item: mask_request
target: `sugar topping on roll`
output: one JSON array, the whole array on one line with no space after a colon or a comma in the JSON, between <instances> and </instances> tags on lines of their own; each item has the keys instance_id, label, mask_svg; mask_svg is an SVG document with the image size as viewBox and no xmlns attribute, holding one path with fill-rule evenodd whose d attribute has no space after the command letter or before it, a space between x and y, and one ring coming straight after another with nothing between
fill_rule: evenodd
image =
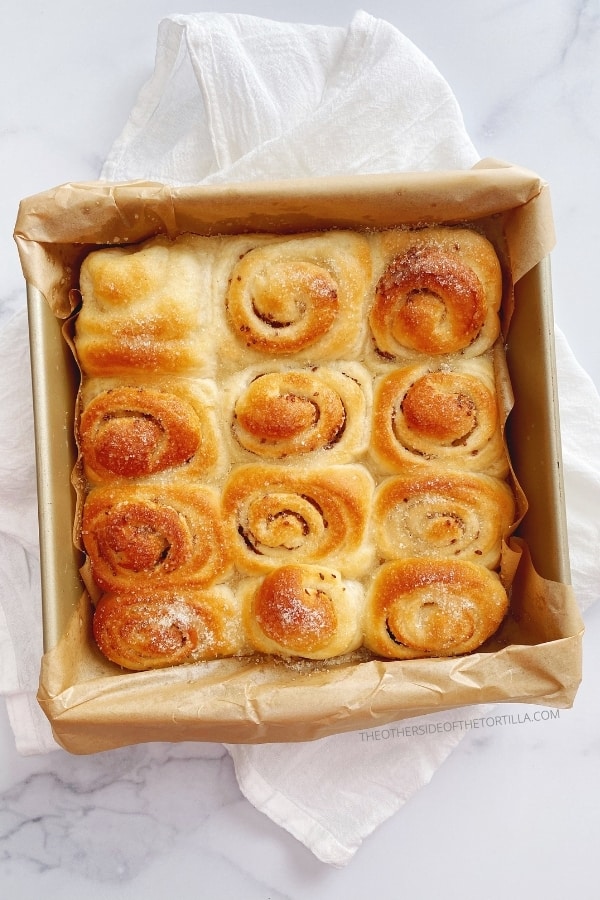
<instances>
[{"instance_id":1,"label":"sugar topping on roll","mask_svg":"<svg viewBox=\"0 0 600 900\"><path fill-rule=\"evenodd\" d=\"M298 657L310 659L325 659L351 652L362 643L362 588L358 582L343 581L340 572L325 567L289 565L280 567L262 579L253 579L243 584L244 623L250 644L259 652L289 657Z\"/></svg>"},{"instance_id":2,"label":"sugar topping on roll","mask_svg":"<svg viewBox=\"0 0 600 900\"><path fill-rule=\"evenodd\" d=\"M509 605L502 577L503 545L515 524L516 511L503 432L506 402L499 395L493 359L499 345L503 276L493 244L474 228L437 226L373 231L342 228L299 234L159 235L136 246L104 247L88 253L80 272L81 305L74 320L74 346L82 377L76 434L80 453L74 480L79 492L77 536L87 555L85 571L97 587L94 629L97 645L109 660L133 671L249 654L324 661L356 651L389 660L458 655L475 651L500 627Z\"/></svg>"}]
</instances>

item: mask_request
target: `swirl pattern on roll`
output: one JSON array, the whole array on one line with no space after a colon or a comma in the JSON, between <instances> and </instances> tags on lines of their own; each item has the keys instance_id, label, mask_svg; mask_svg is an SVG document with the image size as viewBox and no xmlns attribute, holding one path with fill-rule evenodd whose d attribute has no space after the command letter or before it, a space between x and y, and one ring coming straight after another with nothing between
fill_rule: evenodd
<instances>
[{"instance_id":1,"label":"swirl pattern on roll","mask_svg":"<svg viewBox=\"0 0 600 900\"><path fill-rule=\"evenodd\" d=\"M360 646L362 639L362 613L363 591L359 582L344 581L338 571L320 566L285 565L275 570L263 579L250 579L242 585L241 592L244 608L244 621L249 643L256 651L287 657L300 657L310 659L325 659L348 653Z\"/></svg>"},{"instance_id":2,"label":"swirl pattern on roll","mask_svg":"<svg viewBox=\"0 0 600 900\"><path fill-rule=\"evenodd\" d=\"M185 484L175 485L113 485L93 488L85 500L82 517L82 539L96 584L104 591L121 591L147 585L155 587L208 586L224 578L230 572L230 560L220 520L218 494L208 487Z\"/></svg>"},{"instance_id":3,"label":"swirl pattern on roll","mask_svg":"<svg viewBox=\"0 0 600 900\"><path fill-rule=\"evenodd\" d=\"M245 646L240 605L232 591L225 586L219 585L204 591L187 589L175 591L145 589L132 593L107 593L102 596L96 606L93 621L93 633L99 649L109 660L126 669L138 671L230 656L243 652Z\"/></svg>"},{"instance_id":4,"label":"swirl pattern on roll","mask_svg":"<svg viewBox=\"0 0 600 900\"><path fill-rule=\"evenodd\" d=\"M162 382L160 386L132 383L120 386L110 383L103 389L104 380L88 382L84 389L83 409L79 423L79 440L85 475L91 482L104 482L119 479L144 479L159 473L182 470L186 476L198 475L209 476L215 471L222 456L214 412L215 392L209 383ZM94 384L100 389L96 394L93 389Z\"/></svg>"},{"instance_id":5,"label":"swirl pattern on roll","mask_svg":"<svg viewBox=\"0 0 600 900\"><path fill-rule=\"evenodd\" d=\"M480 565L465 561L434 560L411 558L386 562L377 570L367 591L365 619L365 643L375 654L392 659L407 659L431 656L446 657L469 653L477 649L497 631L508 609L507 593L496 573Z\"/></svg>"},{"instance_id":6,"label":"swirl pattern on roll","mask_svg":"<svg viewBox=\"0 0 600 900\"><path fill-rule=\"evenodd\" d=\"M402 659L471 653L497 629L507 609L507 594L494 569L506 576L503 542L517 521L503 428L512 397L503 373L500 325L502 237L496 250L474 227L399 227L381 231L330 230L312 233L157 236L135 247L108 247L89 253L81 268L82 307L74 318L74 345L82 374L76 435L80 452L72 480L78 491L77 534L88 556L82 574L96 608L93 628L100 651L118 665L135 671L225 656L257 653L319 660L342 655L363 646L362 656Z\"/></svg>"},{"instance_id":7,"label":"swirl pattern on roll","mask_svg":"<svg viewBox=\"0 0 600 900\"><path fill-rule=\"evenodd\" d=\"M369 315L369 321L377 352L384 358L407 363L423 354L435 356L459 353L466 357L478 355L490 348L498 336L500 326L498 314L502 295L502 278L499 260L491 243L484 237L469 229L433 228L417 232L401 231L384 232L381 237L381 249L385 267L377 283L374 300Z\"/></svg>"},{"instance_id":8,"label":"swirl pattern on roll","mask_svg":"<svg viewBox=\"0 0 600 900\"><path fill-rule=\"evenodd\" d=\"M235 444L249 455L265 460L287 460L309 462L309 456L316 462L350 461L365 451L368 443L372 391L370 378L362 366L352 363L331 365L300 368L252 369L233 379L229 390L232 434Z\"/></svg>"},{"instance_id":9,"label":"swirl pattern on roll","mask_svg":"<svg viewBox=\"0 0 600 900\"><path fill-rule=\"evenodd\" d=\"M398 369L379 379L374 391L374 410L371 445L371 452L375 463L387 472L401 472L406 465L423 465L429 462L466 471L482 471L503 479L508 473L508 461L501 429L500 415L492 361L487 356L458 361L451 366L432 367L424 363Z\"/></svg>"},{"instance_id":10,"label":"swirl pattern on roll","mask_svg":"<svg viewBox=\"0 0 600 900\"><path fill-rule=\"evenodd\" d=\"M305 468L285 468L258 464L237 467L224 485L222 504L224 523L236 567L246 574L264 573L287 563L324 564L339 568L346 577L354 577L364 573L373 562L374 545L368 528L374 481L362 466L348 464L317 469Z\"/></svg>"},{"instance_id":11,"label":"swirl pattern on roll","mask_svg":"<svg viewBox=\"0 0 600 900\"><path fill-rule=\"evenodd\" d=\"M231 270L226 299L226 307L230 328L245 353L253 351L262 355L285 357L293 355L295 359L317 358L324 360L352 356L362 338L366 294L371 278L371 256L368 241L358 233L333 231L316 235L299 236L260 243L243 254Z\"/></svg>"},{"instance_id":12,"label":"swirl pattern on roll","mask_svg":"<svg viewBox=\"0 0 600 900\"><path fill-rule=\"evenodd\" d=\"M500 561L502 541L509 533L515 517L515 501L512 491L506 482L483 474L446 471L436 472L425 469L387 478L377 487L373 509L373 518L378 551L386 559L420 556L435 558L467 559L490 568L496 567Z\"/></svg>"}]
</instances>

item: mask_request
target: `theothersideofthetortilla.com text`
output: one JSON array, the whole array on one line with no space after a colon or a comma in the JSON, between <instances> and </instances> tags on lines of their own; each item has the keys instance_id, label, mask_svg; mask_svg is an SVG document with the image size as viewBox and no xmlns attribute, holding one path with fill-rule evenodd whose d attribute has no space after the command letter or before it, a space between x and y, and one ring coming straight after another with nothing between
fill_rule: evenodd
<instances>
[{"instance_id":1,"label":"theothersideofthetortilla.com text","mask_svg":"<svg viewBox=\"0 0 600 900\"><path fill-rule=\"evenodd\" d=\"M366 729L358 731L361 741L372 742L415 737L427 735L444 734L455 732L469 732L480 729L521 725L547 721L560 718L560 709L543 709L516 713L494 714L475 717L434 722L409 722L391 725L376 729Z\"/></svg>"}]
</instances>

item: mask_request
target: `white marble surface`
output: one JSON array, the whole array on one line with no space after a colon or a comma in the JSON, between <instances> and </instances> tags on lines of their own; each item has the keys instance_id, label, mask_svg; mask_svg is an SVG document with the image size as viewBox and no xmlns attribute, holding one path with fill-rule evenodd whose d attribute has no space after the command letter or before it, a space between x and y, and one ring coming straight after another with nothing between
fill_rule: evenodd
<instances>
[{"instance_id":1,"label":"white marble surface","mask_svg":"<svg viewBox=\"0 0 600 900\"><path fill-rule=\"evenodd\" d=\"M584 680L573 709L542 722L518 722L473 730L423 790L369 838L346 869L337 870L319 863L308 850L251 806L239 793L230 759L219 745L149 745L78 759L60 751L45 756L22 758L16 753L4 706L0 706L0 893L9 898L157 898L188 893L217 900L299 900L335 897L487 898L535 896L559 900L570 894L584 899L597 897L597 848L600 831L600 735L597 690L600 685L600 608L593 607L586 615ZM581 364L600 386L597 340L600 312L589 265L598 253L600 192L597 165L600 144L600 7L597 0L504 0L401 3L373 0L366 10L395 24L432 59L455 91L472 138L482 156L495 156L532 168L551 182L558 239L553 261L555 317ZM165 14L209 9L326 24L347 25L356 7L351 2L234 2L176 6L163 0L111 0L95 5L66 0L7 0L0 5L0 70L3 92L0 120L1 236L0 325L25 304L21 274L11 235L19 199L65 181L93 179L153 65L157 25ZM523 708L502 707L497 712L523 714Z\"/></svg>"}]
</instances>

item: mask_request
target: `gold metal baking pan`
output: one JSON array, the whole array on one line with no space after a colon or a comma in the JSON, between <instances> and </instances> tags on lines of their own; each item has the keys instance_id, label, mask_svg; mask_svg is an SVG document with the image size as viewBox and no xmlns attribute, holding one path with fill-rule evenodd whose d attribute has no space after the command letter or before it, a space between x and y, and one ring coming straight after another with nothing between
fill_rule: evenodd
<instances>
[{"instance_id":1,"label":"gold metal baking pan","mask_svg":"<svg viewBox=\"0 0 600 900\"><path fill-rule=\"evenodd\" d=\"M549 254L553 241L547 187L538 176L516 167L492 164L480 171L343 178L269 184L171 189L158 185L66 185L23 203L15 232L27 281L38 479L44 642L39 699L60 744L75 753L86 753L147 740L208 740L234 742L306 740L463 705L505 701L571 706L581 677L581 620L572 594L562 468ZM507 424L507 439L513 466L529 505L517 533L531 556L530 574L515 581L510 619L497 640L468 658L372 662L321 672L310 678L241 661L184 666L164 672L121 673L109 668L89 648L89 616L78 571L82 560L72 541L76 495L70 479L76 456L73 425L79 373L61 329L69 312L68 289L77 285L78 263L91 248L103 243L140 241L156 232L234 233L243 230L297 231L333 227L373 227L484 220L492 231L500 221L505 232L514 274L514 307L505 350L515 402ZM102 235L92 220L96 209L102 210Z\"/></svg>"}]
</instances>

